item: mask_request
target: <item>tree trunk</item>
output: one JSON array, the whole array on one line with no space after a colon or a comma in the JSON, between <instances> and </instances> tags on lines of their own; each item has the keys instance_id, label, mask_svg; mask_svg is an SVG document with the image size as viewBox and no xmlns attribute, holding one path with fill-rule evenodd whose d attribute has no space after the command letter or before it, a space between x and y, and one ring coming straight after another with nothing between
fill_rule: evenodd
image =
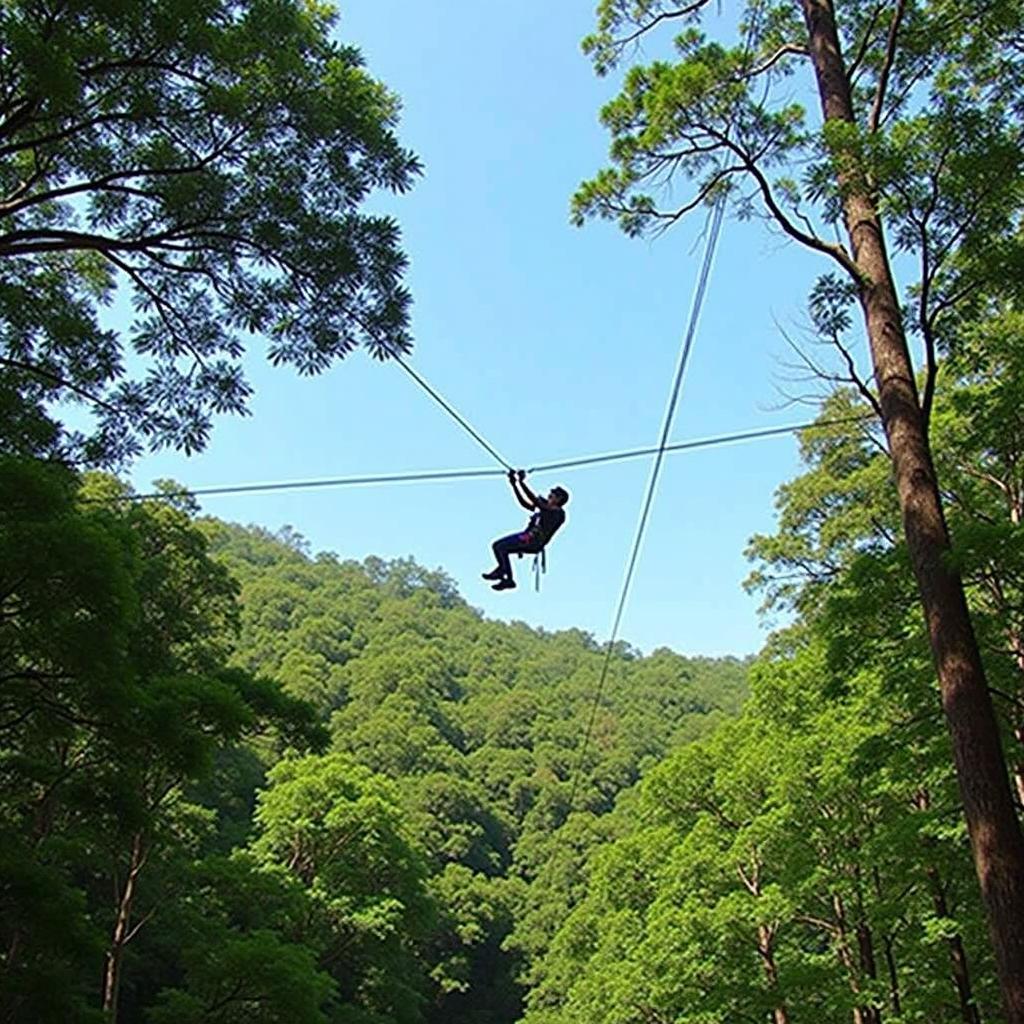
<instances>
[{"instance_id":1,"label":"tree trunk","mask_svg":"<svg viewBox=\"0 0 1024 1024\"><path fill-rule=\"evenodd\" d=\"M841 895L832 893L832 905L835 924L835 934L834 938L838 959L846 971L848 984L856 1000L852 1012L854 1024L874 1024L870 1015L871 1009L860 1002L863 996L861 981L862 971L850 948L848 937L848 926L845 905Z\"/></svg>"},{"instance_id":2,"label":"tree trunk","mask_svg":"<svg viewBox=\"0 0 1024 1024\"><path fill-rule=\"evenodd\" d=\"M131 919L138 877L145 861L141 832L133 836L128 874L119 896L114 929L106 957L103 985L103 1010L108 1014L109 1024L117 1024L119 990L124 949L131 936Z\"/></svg>"},{"instance_id":3,"label":"tree trunk","mask_svg":"<svg viewBox=\"0 0 1024 1024\"><path fill-rule=\"evenodd\" d=\"M966 954L959 934L954 934L948 940L952 979L958 995L961 1018L964 1024L981 1024L980 1014L974 1002ZM946 919L950 917L943 884L937 868L931 866L925 869L931 889L933 907L937 916Z\"/></svg>"},{"instance_id":4,"label":"tree trunk","mask_svg":"<svg viewBox=\"0 0 1024 1024\"><path fill-rule=\"evenodd\" d=\"M1024 809L1024 760L1019 753L1015 763L1014 774L1014 778L1017 791L1017 797L1019 805ZM1019 724L1015 726L1014 735L1018 745L1024 746L1024 724Z\"/></svg>"},{"instance_id":5,"label":"tree trunk","mask_svg":"<svg viewBox=\"0 0 1024 1024\"><path fill-rule=\"evenodd\" d=\"M873 982L877 980L877 973L872 934L870 928L863 922L859 922L856 928L856 934L858 946L860 970L862 974ZM881 1010L877 1005L865 1004L862 1008L862 1020L867 1024L881 1024L882 1018Z\"/></svg>"},{"instance_id":6,"label":"tree trunk","mask_svg":"<svg viewBox=\"0 0 1024 1024\"><path fill-rule=\"evenodd\" d=\"M899 977L895 957L893 941L889 935L883 938L884 953L888 972L890 993L890 1007L894 1016L899 1017L902 1013L899 985Z\"/></svg>"},{"instance_id":7,"label":"tree trunk","mask_svg":"<svg viewBox=\"0 0 1024 1024\"><path fill-rule=\"evenodd\" d=\"M777 1003L772 1012L773 1024L789 1024L788 1013L780 991L777 967L774 956L774 937L773 930L766 925L758 925L758 952L762 960L768 985L771 991L776 994Z\"/></svg>"},{"instance_id":8,"label":"tree trunk","mask_svg":"<svg viewBox=\"0 0 1024 1024\"><path fill-rule=\"evenodd\" d=\"M1024 755L1022 751L1024 745L1024 692L1016 700L1013 715L1014 722L1013 733L1017 746L1014 759L1013 775L1019 809L1024 809ZM1019 671L1024 674L1024 639L1017 628L1013 627L1008 631L1008 635L1015 662ZM1014 525L1020 525L1020 514L1012 514L1011 519Z\"/></svg>"},{"instance_id":9,"label":"tree trunk","mask_svg":"<svg viewBox=\"0 0 1024 1024\"><path fill-rule=\"evenodd\" d=\"M904 533L922 604L953 749L961 797L996 959L998 976L1008 1024L1024 1024L1024 841L1015 810L997 723L959 575L948 566L949 540L924 420L877 208L871 195L852 175L840 170L839 177L846 226L854 260L861 274L858 284L901 509ZM844 65L834 17L833 0L800 0L808 32L809 47L825 119L856 123L850 81Z\"/></svg>"},{"instance_id":10,"label":"tree trunk","mask_svg":"<svg viewBox=\"0 0 1024 1024\"><path fill-rule=\"evenodd\" d=\"M890 1001L890 1008L897 1019L902 1013L898 968L896 963L893 933L882 935L883 949L889 981ZM883 904L885 900L880 873L877 865L872 867L872 877L874 892L879 904Z\"/></svg>"},{"instance_id":11,"label":"tree trunk","mask_svg":"<svg viewBox=\"0 0 1024 1024\"><path fill-rule=\"evenodd\" d=\"M775 927L761 922L757 928L757 950L762 962L768 986L777 1001L772 1011L773 1024L789 1024L789 1016L780 987L777 966L774 954ZM755 851L749 868L742 865L737 866L737 873L747 891L757 900L763 895L760 883L762 865L759 854Z\"/></svg>"}]
</instances>

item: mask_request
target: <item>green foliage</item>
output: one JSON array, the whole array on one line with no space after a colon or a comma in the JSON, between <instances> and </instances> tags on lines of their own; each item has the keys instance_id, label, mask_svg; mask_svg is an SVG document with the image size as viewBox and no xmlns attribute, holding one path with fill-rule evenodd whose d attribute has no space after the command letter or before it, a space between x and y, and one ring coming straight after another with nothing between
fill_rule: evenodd
<instances>
[{"instance_id":1,"label":"green foliage","mask_svg":"<svg viewBox=\"0 0 1024 1024\"><path fill-rule=\"evenodd\" d=\"M621 831L615 799L671 746L704 732L712 717L736 712L745 694L745 664L685 659L664 650L643 658L621 645L571 810L568 797L602 656L592 638L574 631L556 635L485 621L460 598L450 580L407 561L353 563L311 554L301 538L195 520L193 504L167 483L160 501L138 501L118 480L94 474L81 480L51 465L6 458L0 465L1 504L0 818L3 1018L150 1021L466 1022L512 1021L522 1011L523 981L580 890L587 851Z\"/></svg>"},{"instance_id":2,"label":"green foliage","mask_svg":"<svg viewBox=\"0 0 1024 1024\"><path fill-rule=\"evenodd\" d=\"M331 40L337 16L328 4L281 0L218 0L95 4L76 1L56 7L15 1L0 7L0 72L6 85L0 107L0 191L5 219L0 236L0 451L67 454L108 463L149 445L198 450L207 443L213 414L244 411L251 390L241 371L241 354L253 334L267 337L269 358L313 375L364 343L380 358L408 347L408 296L400 281L406 264L393 219L361 210L373 190L406 191L420 170L417 160L394 137L399 101L364 69L358 50ZM96 418L93 433L63 432L52 418L53 401L86 403ZM105 328L101 310L121 287L131 296L135 318L126 336Z\"/></svg>"},{"instance_id":3,"label":"green foliage","mask_svg":"<svg viewBox=\"0 0 1024 1024\"><path fill-rule=\"evenodd\" d=\"M331 784L313 783L299 761L261 799L264 832L253 848L267 849L266 801L281 799L297 814L341 793L350 807L352 779L391 778L384 806L401 805L401 817L380 826L379 837L400 826L423 866L431 919L426 927L404 923L399 905L391 904L389 942L403 934L416 950L417 964L391 968L430 999L418 1011L426 1021L510 1022L520 1013L523 983L580 891L586 853L624 827L614 824L616 799L666 750L705 732L715 717L736 712L746 692L746 665L736 660L684 659L664 649L642 658L623 645L617 655L578 785L575 813L569 816L568 798L603 654L592 638L575 630L553 635L484 620L459 598L449 579L406 562L358 564L323 555L312 557L303 541L287 530L280 537L210 521L203 523L212 547L241 583L242 615L237 661L246 668L275 676L292 692L313 700L330 723L335 751L327 762L307 762L317 779L327 771ZM377 947L354 973L396 954ZM281 859L295 835L275 842ZM358 893L356 878L341 887ZM282 784L293 797L275 796Z\"/></svg>"},{"instance_id":4,"label":"green foliage","mask_svg":"<svg viewBox=\"0 0 1024 1024\"><path fill-rule=\"evenodd\" d=\"M184 958L187 988L166 990L146 1018L153 1024L207 1024L213 1020L228 1024L325 1024L328 1018L321 1009L331 989L330 979L317 969L315 956L307 948L285 941L273 931L260 931L241 937L230 934L223 943L189 952Z\"/></svg>"},{"instance_id":5,"label":"green foliage","mask_svg":"<svg viewBox=\"0 0 1024 1024\"><path fill-rule=\"evenodd\" d=\"M845 232L843 198L855 193L871 198L894 249L903 253L905 329L921 338L928 362L953 344L960 318L981 316L988 297L1020 280L1019 212L1024 194L1021 81L1018 39L1024 14L1018 1L980 6L969 15L948 0L884 4L845 0L829 4L852 89L852 117L823 116L811 68L808 29L798 3L752 0L740 6L727 42L711 37L703 27L714 5L708 0L678 4L656 0L601 0L595 31L582 42L599 75L621 70L618 94L605 105L600 116L610 135L609 164L579 186L571 205L575 223L594 217L616 220L629 236L657 233L726 192L737 217L760 217L788 238L828 258L841 275L825 273L811 297L811 318L819 334L839 345L841 379L849 379L854 344L841 337L851 324L850 307L864 281L851 249L830 240Z\"/></svg>"},{"instance_id":6,"label":"green foliage","mask_svg":"<svg viewBox=\"0 0 1024 1024\"><path fill-rule=\"evenodd\" d=\"M55 466L4 458L0 463L0 540L2 611L0 624L0 834L5 854L3 881L3 1014L12 1019L86 1019L102 1005L95 991L106 959L107 1009L117 993L127 946L159 908L159 897L200 846L212 816L185 796L185 787L209 774L217 752L257 733L307 746L325 741L310 709L275 685L224 664L234 612L235 584L209 559L206 542L185 511L163 503L101 504L96 499L120 494L116 482L95 478L79 491L72 476Z\"/></svg>"},{"instance_id":7,"label":"green foliage","mask_svg":"<svg viewBox=\"0 0 1024 1024\"><path fill-rule=\"evenodd\" d=\"M760 662L754 676L752 698L740 719L670 756L644 781L641 804L626 833L590 857L587 888L551 943L529 1000L526 1022L640 1022L652 1019L704 1024L746 1016L802 1022L847 1020L854 1009L909 1021L960 1020L949 979L946 945L954 938L967 943L972 964L987 964L984 931L962 830L953 826L959 811L943 733L907 718L911 698L886 695L880 669L863 669L838 699L821 644L806 646L795 659ZM984 1020L996 1009L987 966L975 972ZM935 883L960 911L956 921L935 917ZM917 704L931 699L925 677L916 695Z\"/></svg>"}]
</instances>

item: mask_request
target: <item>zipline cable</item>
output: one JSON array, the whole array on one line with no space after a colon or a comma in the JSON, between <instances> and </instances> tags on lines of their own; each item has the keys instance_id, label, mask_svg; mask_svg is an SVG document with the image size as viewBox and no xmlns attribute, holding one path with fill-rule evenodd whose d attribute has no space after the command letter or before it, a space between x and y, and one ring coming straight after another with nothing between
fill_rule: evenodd
<instances>
[{"instance_id":1,"label":"zipline cable","mask_svg":"<svg viewBox=\"0 0 1024 1024\"><path fill-rule=\"evenodd\" d=\"M572 815L579 781L593 728L610 667L612 655L624 612L652 506L685 374L692 349L723 221L726 198L724 193L718 200L711 214L708 237L674 381L666 409L660 438L649 478L645 496L603 660L599 679L579 756L572 777L568 814Z\"/></svg>"},{"instance_id":2,"label":"zipline cable","mask_svg":"<svg viewBox=\"0 0 1024 1024\"><path fill-rule=\"evenodd\" d=\"M91 503L126 502L184 497L199 497L353 486L369 486L424 482L442 482L462 479L491 478L505 475L505 470L482 468L428 471L414 471L401 473L213 486L209 487L123 495L112 498L82 499ZM822 428L866 421L875 417L868 415L858 415L726 434L667 444L663 449L665 454L724 446L794 433L813 428ZM529 473L540 473L587 467L649 456L659 453L660 447L646 447L581 457L562 461L538 464Z\"/></svg>"},{"instance_id":3,"label":"zipline cable","mask_svg":"<svg viewBox=\"0 0 1024 1024\"><path fill-rule=\"evenodd\" d=\"M505 470L480 468L413 472L289 481L217 486L207 488L185 489L134 495L124 495L112 500L129 501L154 500L162 498L213 496L349 486L366 486L504 476Z\"/></svg>"},{"instance_id":4,"label":"zipline cable","mask_svg":"<svg viewBox=\"0 0 1024 1024\"><path fill-rule=\"evenodd\" d=\"M514 467L502 457L500 453L434 388L410 365L391 346L387 346L388 353L423 390L436 402L486 451L507 470L511 471Z\"/></svg>"},{"instance_id":5,"label":"zipline cable","mask_svg":"<svg viewBox=\"0 0 1024 1024\"><path fill-rule=\"evenodd\" d=\"M662 447L658 446L627 450L540 464L530 469L530 473L552 472L569 468L577 468L637 458L662 452L669 453L721 446L798 432L810 428L821 428L865 421L875 417L870 414L861 415L769 428L763 428L669 444Z\"/></svg>"}]
</instances>

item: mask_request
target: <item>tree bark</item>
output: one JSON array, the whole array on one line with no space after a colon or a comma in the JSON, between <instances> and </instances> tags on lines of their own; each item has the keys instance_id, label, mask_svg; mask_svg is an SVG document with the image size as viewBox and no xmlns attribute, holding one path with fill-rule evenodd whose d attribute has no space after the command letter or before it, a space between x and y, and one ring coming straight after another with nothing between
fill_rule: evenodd
<instances>
[{"instance_id":1,"label":"tree bark","mask_svg":"<svg viewBox=\"0 0 1024 1024\"><path fill-rule=\"evenodd\" d=\"M902 1002L900 994L899 975L895 955L894 932L882 935L883 950L889 982L890 1002L890 1009L897 1018L902 1014ZM880 872L876 864L871 871L874 892L879 904L884 903L884 895Z\"/></svg>"},{"instance_id":2,"label":"tree bark","mask_svg":"<svg viewBox=\"0 0 1024 1024\"><path fill-rule=\"evenodd\" d=\"M777 967L774 956L774 931L768 926L763 924L758 926L758 952L762 960L766 978L769 988L776 996L777 1002L772 1011L773 1024L790 1024L787 1009L781 993Z\"/></svg>"},{"instance_id":3,"label":"tree bark","mask_svg":"<svg viewBox=\"0 0 1024 1024\"><path fill-rule=\"evenodd\" d=\"M1017 744L1016 755L1014 759L1013 775L1019 809L1024 809L1024 738L1024 690L1015 703L1013 714L1013 735ZM1013 627L1007 632L1018 670L1024 675L1024 639L1017 628ZM1020 525L1020 514L1011 517L1015 525Z\"/></svg>"},{"instance_id":4,"label":"tree bark","mask_svg":"<svg viewBox=\"0 0 1024 1024\"><path fill-rule=\"evenodd\" d=\"M119 990L124 949L131 936L131 919L138 878L145 861L141 832L133 836L128 874L119 896L114 929L106 957L103 985L103 1010L107 1013L110 1024L117 1024Z\"/></svg>"},{"instance_id":5,"label":"tree bark","mask_svg":"<svg viewBox=\"0 0 1024 1024\"><path fill-rule=\"evenodd\" d=\"M1017 792L1017 798L1021 807L1024 808L1024 759L1018 754L1014 768L1014 779ZM1014 736L1019 746L1024 747L1024 724L1017 724L1014 729Z\"/></svg>"},{"instance_id":6,"label":"tree bark","mask_svg":"<svg viewBox=\"0 0 1024 1024\"><path fill-rule=\"evenodd\" d=\"M757 949L763 965L768 986L777 1000L772 1012L773 1024L789 1024L789 1016L780 986L777 965L775 959L775 927L762 922L757 929ZM746 889L755 899L761 897L762 891L760 883L761 865L759 856L755 854L750 869L745 869L742 865L737 868L738 874Z\"/></svg>"},{"instance_id":7,"label":"tree bark","mask_svg":"<svg viewBox=\"0 0 1024 1024\"><path fill-rule=\"evenodd\" d=\"M856 926L856 933L859 955L859 963L861 974L873 982L877 980L877 973L872 934L867 924L862 921ZM861 1011L864 1024L881 1024L882 1016L880 1007L865 1003Z\"/></svg>"},{"instance_id":8,"label":"tree bark","mask_svg":"<svg viewBox=\"0 0 1024 1024\"><path fill-rule=\"evenodd\" d=\"M894 1015L898 1018L902 1013L898 971L896 963L893 940L890 936L885 936L883 940L884 954L889 978L890 998L890 1007Z\"/></svg>"},{"instance_id":9,"label":"tree bark","mask_svg":"<svg viewBox=\"0 0 1024 1024\"><path fill-rule=\"evenodd\" d=\"M874 1024L871 1007L862 1002L864 994L861 979L863 975L863 949L859 927L854 929L858 943L858 959L855 960L849 944L849 928L845 904L841 895L833 892L831 900L835 924L834 931L834 941L837 956L847 975L847 979L851 992L857 1001L852 1009L853 1024Z\"/></svg>"},{"instance_id":10,"label":"tree bark","mask_svg":"<svg viewBox=\"0 0 1024 1024\"><path fill-rule=\"evenodd\" d=\"M981 1024L980 1012L974 1002L966 952L959 934L953 934L947 941L949 950L952 980L957 991L961 1018L964 1024ZM937 916L946 919L950 917L945 891L938 869L932 865L925 869L931 890L933 908Z\"/></svg>"},{"instance_id":11,"label":"tree bark","mask_svg":"<svg viewBox=\"0 0 1024 1024\"><path fill-rule=\"evenodd\" d=\"M777 1000L772 1012L772 1024L790 1024L790 1015L785 1008L785 1003L778 981L778 967L775 962L775 927L763 923L758 926L758 954L761 958L769 988ZM745 889L756 899L761 899L761 856L755 853L750 867L737 866L736 870Z\"/></svg>"},{"instance_id":12,"label":"tree bark","mask_svg":"<svg viewBox=\"0 0 1024 1024\"><path fill-rule=\"evenodd\" d=\"M847 167L838 171L846 227L855 264L862 276L857 280L901 509L904 532L926 622L946 719L951 736L960 792L995 955L999 982L1008 1024L1024 1024L1024 841L1015 810L998 728L960 577L948 565L949 539L923 415L878 211L873 198ZM834 15L834 0L800 0L808 33L809 47L825 120L856 124L850 81L843 60Z\"/></svg>"}]
</instances>

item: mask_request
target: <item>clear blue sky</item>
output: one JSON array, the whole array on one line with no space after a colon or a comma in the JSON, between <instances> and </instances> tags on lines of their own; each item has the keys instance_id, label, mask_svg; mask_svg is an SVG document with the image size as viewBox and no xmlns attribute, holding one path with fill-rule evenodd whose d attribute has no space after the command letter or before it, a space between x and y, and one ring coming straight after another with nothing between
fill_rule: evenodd
<instances>
[{"instance_id":1,"label":"clear blue sky","mask_svg":"<svg viewBox=\"0 0 1024 1024\"><path fill-rule=\"evenodd\" d=\"M628 240L611 224L569 225L568 202L577 183L603 165L608 142L597 115L616 82L596 78L578 45L593 23L593 0L526 0L504 4L351 0L343 3L339 37L362 48L370 69L404 99L401 139L421 156L427 173L410 195L382 201L402 224L414 298L415 366L513 463L526 465L594 452L651 445L657 436L697 271L702 214L655 242ZM533 481L537 488L562 483L572 492L568 525L553 543L542 593L534 593L522 561L519 590L495 595L478 576L491 566L491 539L520 527L525 519L502 480L208 498L203 509L222 518L276 529L290 523L315 547L353 558L407 556L451 574L468 600L490 616L520 620L552 630L573 626L607 636L649 468L643 461L579 470ZM164 476L193 487L311 477L489 465L487 458L395 365L379 365L359 352L314 381L268 365L254 349L248 367L256 391L251 418L219 421L207 453L188 459L168 452L139 460L131 476L139 489ZM793 438L673 455L666 464L621 636L645 650L664 645L689 654L749 654L764 642L754 599L740 588L749 568L741 554L751 533L773 528L773 490L799 469ZM802 323L807 288L823 265L758 225L727 221L673 436L679 440L807 419L807 408L779 410L787 350L778 328Z\"/></svg>"}]
</instances>

